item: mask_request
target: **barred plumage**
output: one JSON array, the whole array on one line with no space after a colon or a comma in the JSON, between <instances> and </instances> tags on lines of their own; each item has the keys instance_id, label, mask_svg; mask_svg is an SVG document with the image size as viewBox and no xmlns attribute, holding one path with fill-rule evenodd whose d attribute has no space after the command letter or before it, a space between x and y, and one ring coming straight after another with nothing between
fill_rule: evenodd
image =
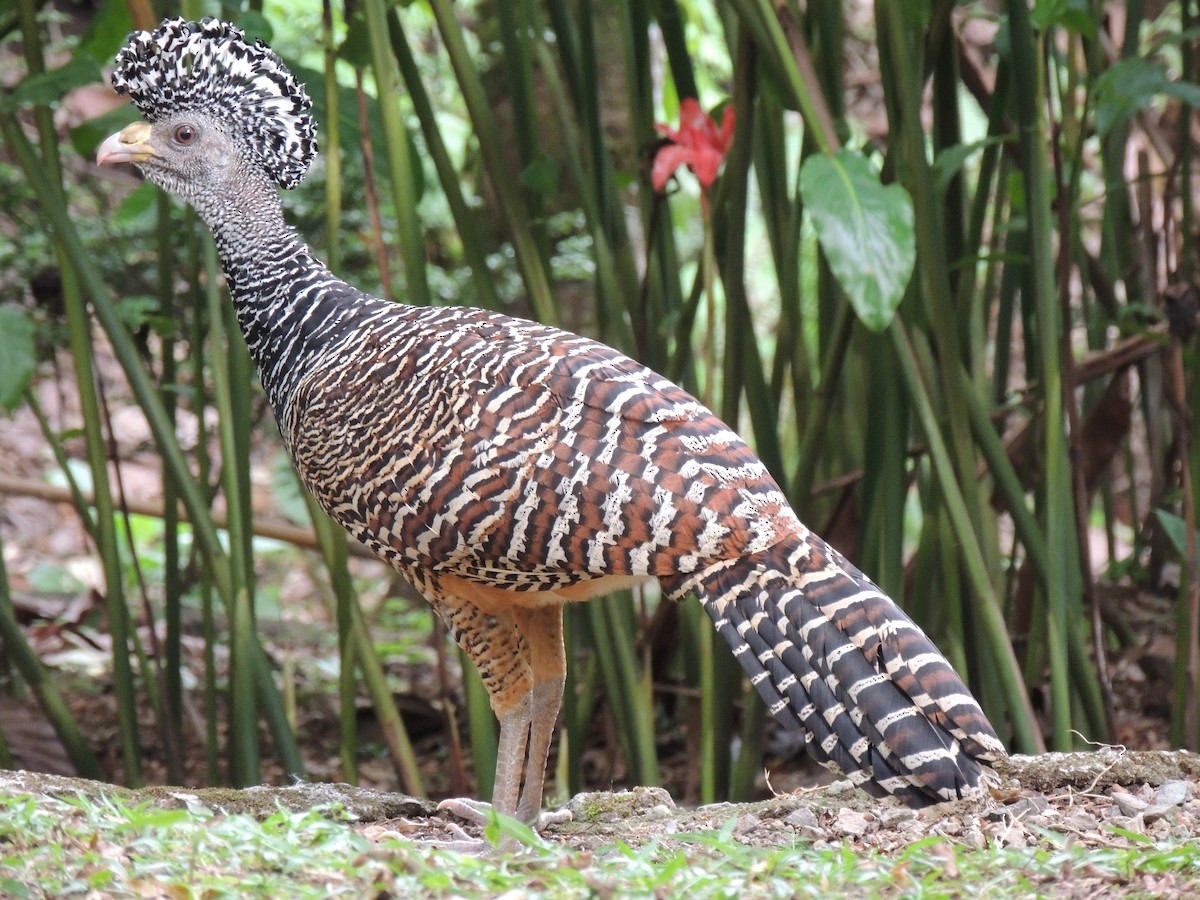
<instances>
[{"instance_id":1,"label":"barred plumage","mask_svg":"<svg viewBox=\"0 0 1200 900\"><path fill-rule=\"evenodd\" d=\"M223 109L169 109L148 114L154 126L134 125L102 144L98 161L135 161L150 179L186 198L213 229L241 325L296 469L323 509L420 589L479 669L502 727L495 802L499 810L532 819L541 804L543 772L563 687L562 606L653 578L670 598L696 594L773 713L808 732L811 753L875 794L892 793L914 804L979 794L1004 747L960 679L920 629L868 579L797 520L779 487L740 438L684 390L608 346L546 326L474 309L409 307L369 297L335 278L284 223L274 186L278 168L237 129L222 126ZM135 36L113 81L137 82L145 56L160 65L185 23L167 22L152 34ZM219 42L205 58L219 57L236 34L210 25L199 29ZM237 43L237 77L264 51ZM189 69L189 78L220 78L227 69L217 64L212 72ZM262 57L278 85L278 59ZM139 104L154 104L152 92L142 91Z\"/></svg>"}]
</instances>

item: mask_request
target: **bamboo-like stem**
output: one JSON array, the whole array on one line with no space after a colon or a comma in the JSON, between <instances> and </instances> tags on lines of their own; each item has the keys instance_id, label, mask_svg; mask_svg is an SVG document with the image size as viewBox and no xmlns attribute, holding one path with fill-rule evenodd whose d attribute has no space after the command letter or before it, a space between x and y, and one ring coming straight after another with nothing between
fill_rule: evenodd
<instances>
[{"instance_id":1,"label":"bamboo-like stem","mask_svg":"<svg viewBox=\"0 0 1200 900\"><path fill-rule=\"evenodd\" d=\"M349 605L354 637L354 652L368 690L395 768L404 790L414 796L423 797L427 796L413 749L403 722L392 698L390 688L378 657L366 622L359 604L355 602Z\"/></svg>"},{"instance_id":2,"label":"bamboo-like stem","mask_svg":"<svg viewBox=\"0 0 1200 900\"><path fill-rule=\"evenodd\" d=\"M365 80L362 70L355 69L355 88L356 112L359 131L359 144L363 169L366 207L371 227L371 245L374 253L383 297L389 300L395 299L395 294L389 259L389 250L384 239L382 218L379 209L376 169L370 123L369 99L364 86Z\"/></svg>"},{"instance_id":3,"label":"bamboo-like stem","mask_svg":"<svg viewBox=\"0 0 1200 900\"><path fill-rule=\"evenodd\" d=\"M1050 185L1044 152L1048 142L1040 110L1044 109L1040 44L1034 35L1027 5L1021 0L1007 0L1014 67L1015 109L1029 219L1033 309L1038 331L1039 364L1044 412L1044 528L1056 563L1050 580L1043 584L1049 610L1046 633L1049 653L1054 747L1065 750L1073 745L1067 637L1070 628L1069 583L1079 561L1074 529L1064 425L1064 387L1061 374L1059 306L1054 284L1053 240Z\"/></svg>"},{"instance_id":4,"label":"bamboo-like stem","mask_svg":"<svg viewBox=\"0 0 1200 900\"><path fill-rule=\"evenodd\" d=\"M234 596L228 562L215 528L207 515L207 502L184 457L156 389L113 303L112 298L94 263L79 238L59 191L53 186L12 110L0 110L0 135L17 160L28 182L41 199L40 211L63 244L84 289L90 298L94 315L101 324L151 430L168 475L175 480L180 490L180 497L192 521L197 542L210 564L215 584L232 617ZM252 662L256 675L255 684L277 748L288 774L303 774L303 766L294 738L283 715L278 693L260 644L256 640Z\"/></svg>"},{"instance_id":5,"label":"bamboo-like stem","mask_svg":"<svg viewBox=\"0 0 1200 900\"><path fill-rule=\"evenodd\" d=\"M460 177L453 164L439 129L437 117L421 79L415 58L407 41L398 9L393 6L388 15L390 43L409 97L419 121L427 150L436 170L462 243L464 256L472 274L472 283L477 293L479 305L492 310L502 310L502 303L496 291L494 279L487 263L487 255L478 215L464 195Z\"/></svg>"},{"instance_id":6,"label":"bamboo-like stem","mask_svg":"<svg viewBox=\"0 0 1200 900\"><path fill-rule=\"evenodd\" d=\"M636 297L636 280L620 277L618 262L609 238L609 224L604 211L604 198L598 193L597 182L602 187L606 180L600 173L605 167L604 162L585 151L579 138L577 127L571 116L550 55L544 44L539 44L539 56L542 73L552 99L565 147L565 156L580 197L580 203L593 244L597 292L602 314L603 337L615 346L632 346L632 339L624 315L626 308L621 298Z\"/></svg>"},{"instance_id":7,"label":"bamboo-like stem","mask_svg":"<svg viewBox=\"0 0 1200 900\"><path fill-rule=\"evenodd\" d=\"M750 32L762 52L765 63L776 71L790 100L801 112L819 151L825 153L834 153L840 146L833 119L825 100L803 36L790 17L790 11L781 4L777 10L771 0L731 0L730 4L738 14L739 20Z\"/></svg>"},{"instance_id":8,"label":"bamboo-like stem","mask_svg":"<svg viewBox=\"0 0 1200 900\"><path fill-rule=\"evenodd\" d=\"M228 566L228 559L211 560L202 557L207 564L199 566L198 590L200 605L204 671L203 683L204 733L206 769L209 784L227 783L222 765L222 738L225 730L219 727L224 713L220 704L216 652L219 638L213 601L218 593L214 565ZM191 312L189 338L189 372L191 377L193 409L202 411L211 405L207 374L209 361L206 345L207 323L207 299L202 288L201 267L201 230L197 227L198 217L190 207L183 210L183 230L186 237L186 261L187 305ZM212 462L209 451L210 440L204 415L196 417L198 433L195 450L196 478L205 493L212 482ZM223 598L227 619L232 622L232 598ZM190 512L184 512L182 518L190 518Z\"/></svg>"},{"instance_id":9,"label":"bamboo-like stem","mask_svg":"<svg viewBox=\"0 0 1200 900\"><path fill-rule=\"evenodd\" d=\"M889 330L909 396L926 437L930 454L965 568L973 589L981 601L977 610L992 653L998 664L993 674L1001 683L1018 747L1024 752L1044 752L1044 746L1007 632L998 600L995 596L979 546L931 403L921 377L912 345L903 322L897 318Z\"/></svg>"},{"instance_id":10,"label":"bamboo-like stem","mask_svg":"<svg viewBox=\"0 0 1200 900\"><path fill-rule=\"evenodd\" d=\"M333 0L322 0L322 21L321 40L324 52L324 94L327 124L321 148L325 172L325 227L326 237L325 262L334 273L341 271L341 218L342 184L341 135L339 126L341 89L337 79L337 48L333 31Z\"/></svg>"},{"instance_id":11,"label":"bamboo-like stem","mask_svg":"<svg viewBox=\"0 0 1200 900\"><path fill-rule=\"evenodd\" d=\"M315 536L319 541L335 597L339 658L338 688L339 704L339 748L342 778L350 784L358 784L357 753L357 692L352 607L357 601L347 566L349 544L346 534L316 507L312 497L301 487L306 499ZM333 0L322 0L322 42L324 49L324 84L328 126L325 144L326 263L334 273L341 270L341 209L342 199L339 113L341 92L336 73L337 49L333 32Z\"/></svg>"},{"instance_id":12,"label":"bamboo-like stem","mask_svg":"<svg viewBox=\"0 0 1200 900\"><path fill-rule=\"evenodd\" d=\"M183 584L180 548L180 523L178 490L173 480L165 478L162 485L163 525L163 601L165 630L161 666L161 686L165 711L163 727L169 781L183 784L184 710L182 597ZM157 271L158 314L169 320L174 318L174 270L175 260L170 200L161 192L156 198L156 217L158 222ZM164 414L173 424L176 420L176 386L178 375L175 332L163 336L161 354L160 395L163 399ZM122 498L126 510L132 511L128 496Z\"/></svg>"},{"instance_id":13,"label":"bamboo-like stem","mask_svg":"<svg viewBox=\"0 0 1200 900\"><path fill-rule=\"evenodd\" d=\"M42 665L36 654L26 641L16 617L10 593L2 543L0 543L0 646L33 693L63 745L72 764L81 776L97 780L104 779L104 774L64 699Z\"/></svg>"},{"instance_id":14,"label":"bamboo-like stem","mask_svg":"<svg viewBox=\"0 0 1200 900\"><path fill-rule=\"evenodd\" d=\"M338 689L340 730L339 747L343 778L350 784L358 784L357 753L357 696L355 674L357 660L353 610L358 601L352 583L348 567L348 542L346 533L333 522L316 504L314 499L305 492L305 496L314 531L318 538L335 597L335 619L337 626L339 657Z\"/></svg>"},{"instance_id":15,"label":"bamboo-like stem","mask_svg":"<svg viewBox=\"0 0 1200 900\"><path fill-rule=\"evenodd\" d=\"M471 749L472 766L475 773L479 796L493 796L495 771L498 757L498 725L490 702L490 698L477 669L466 654L460 648L459 653Z\"/></svg>"},{"instance_id":16,"label":"bamboo-like stem","mask_svg":"<svg viewBox=\"0 0 1200 900\"><path fill-rule=\"evenodd\" d=\"M233 623L234 633L231 645L235 655L230 659L230 780L236 786L256 784L260 779L253 667L240 653L252 654L239 628L254 630L253 595L254 574L250 550L248 453L241 457L243 440L238 432L244 430L249 418L240 419L234 395L242 391L242 384L235 387L236 373L234 339L227 326L223 300L218 286L220 281L216 249L211 238L204 237L202 247L214 389L214 402L219 415L218 430L222 459L222 477L229 518L231 573L237 599Z\"/></svg>"},{"instance_id":17,"label":"bamboo-like stem","mask_svg":"<svg viewBox=\"0 0 1200 900\"><path fill-rule=\"evenodd\" d=\"M1196 423L1200 423L1200 393L1194 379L1195 360L1191 361L1193 380L1189 383L1178 370L1183 364L1184 349L1176 347L1172 355L1172 379L1174 383L1177 421L1187 429L1187 458L1180 460L1186 468L1182 479L1187 491L1184 507L1189 536L1186 587L1181 585L1181 603L1176 651L1176 671L1171 735L1173 743L1195 749L1200 742L1200 590L1200 575L1196 572L1195 520L1200 488L1200 437L1196 432ZM1192 141L1182 141L1178 158L1179 172L1180 234L1195 235L1195 148ZM1183 81L1193 83L1197 74L1196 12L1192 0L1181 0L1182 34L1193 36L1184 41L1182 59ZM1195 285L1199 251L1194 241L1184 239L1179 251L1178 272L1180 282L1185 285ZM1181 102L1178 121L1188 123L1195 121L1195 106Z\"/></svg>"},{"instance_id":18,"label":"bamboo-like stem","mask_svg":"<svg viewBox=\"0 0 1200 900\"><path fill-rule=\"evenodd\" d=\"M519 173L528 172L529 168L542 160L537 125L539 114L533 84L533 38L530 32L538 27L527 0L509 0L494 7L499 23L500 60L502 65L507 100L512 106L511 131L504 136L515 141ZM544 198L538 190L524 189L521 193L528 213L532 239L538 249L543 267L549 267L550 251L545 224Z\"/></svg>"},{"instance_id":19,"label":"bamboo-like stem","mask_svg":"<svg viewBox=\"0 0 1200 900\"><path fill-rule=\"evenodd\" d=\"M841 302L822 363L820 378L815 396L810 399L801 435L801 442L797 458L796 472L792 479L789 496L803 516L807 508L816 473L816 469L840 378L840 374L847 358L854 319L853 309L848 302Z\"/></svg>"},{"instance_id":20,"label":"bamboo-like stem","mask_svg":"<svg viewBox=\"0 0 1200 900\"><path fill-rule=\"evenodd\" d=\"M140 743L133 674L129 658L130 622L123 589L123 575L114 518L115 509L107 468L107 447L104 437L92 358L90 326L77 272L69 248L60 234L54 242L67 318L69 341L78 389L85 441L97 508L96 529L97 549L102 558L109 624L113 651L113 672L124 777L129 785L138 786L142 779ZM44 173L47 192L59 204L65 206L61 183L62 171L51 111L44 105L33 109L42 154L38 162ZM31 0L19 0L18 11L22 31L26 64L32 77L45 72L35 5Z\"/></svg>"},{"instance_id":21,"label":"bamboo-like stem","mask_svg":"<svg viewBox=\"0 0 1200 900\"><path fill-rule=\"evenodd\" d=\"M431 0L431 5L473 124L485 166L497 195L531 304L538 319L548 324L557 324L559 317L553 297L547 272L533 237L527 208L514 183L492 113L477 72L471 60L451 3L447 0Z\"/></svg>"},{"instance_id":22,"label":"bamboo-like stem","mask_svg":"<svg viewBox=\"0 0 1200 900\"><path fill-rule=\"evenodd\" d=\"M426 259L423 244L421 224L417 212L418 199L408 136L401 119L396 90L395 64L388 41L387 11L384 0L363 0L370 40L372 67L376 84L377 108L385 140L385 151L393 196L401 253L405 266L406 302L417 305L428 305L430 298L426 274Z\"/></svg>"},{"instance_id":23,"label":"bamboo-like stem","mask_svg":"<svg viewBox=\"0 0 1200 900\"><path fill-rule=\"evenodd\" d=\"M599 653L598 660L604 681L609 685L607 699L618 727L617 732L631 776L638 784L651 785L659 784L661 779L654 738L653 707L649 701L648 684L640 678L634 650L633 626L629 614L630 607L628 593L624 592L617 598L587 604L587 613L599 648L609 648Z\"/></svg>"}]
</instances>

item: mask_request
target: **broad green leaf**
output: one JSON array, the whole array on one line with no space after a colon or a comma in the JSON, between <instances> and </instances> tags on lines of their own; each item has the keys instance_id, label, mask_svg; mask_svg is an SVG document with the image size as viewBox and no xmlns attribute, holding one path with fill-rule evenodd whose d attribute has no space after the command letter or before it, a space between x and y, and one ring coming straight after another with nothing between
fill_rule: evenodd
<instances>
[{"instance_id":1,"label":"broad green leaf","mask_svg":"<svg viewBox=\"0 0 1200 900\"><path fill-rule=\"evenodd\" d=\"M0 305L0 408L9 412L17 407L25 389L31 381L36 362L33 323L26 311L15 304Z\"/></svg>"},{"instance_id":2,"label":"broad green leaf","mask_svg":"<svg viewBox=\"0 0 1200 900\"><path fill-rule=\"evenodd\" d=\"M159 193L158 188L148 182L143 182L126 196L117 209L110 215L111 222L115 225L126 228L136 227L140 224L149 227L151 217L155 215L157 198Z\"/></svg>"},{"instance_id":3,"label":"broad green leaf","mask_svg":"<svg viewBox=\"0 0 1200 900\"><path fill-rule=\"evenodd\" d=\"M546 195L552 194L558 187L560 171L560 163L552 157L541 156L531 162L520 172L519 179L522 185L537 194Z\"/></svg>"},{"instance_id":4,"label":"broad green leaf","mask_svg":"<svg viewBox=\"0 0 1200 900\"><path fill-rule=\"evenodd\" d=\"M347 17L347 28L345 38L338 49L338 56L356 68L365 69L371 65L370 37L367 28L365 16L358 12Z\"/></svg>"},{"instance_id":5,"label":"broad green leaf","mask_svg":"<svg viewBox=\"0 0 1200 900\"><path fill-rule=\"evenodd\" d=\"M1180 557L1186 558L1187 552L1187 530L1186 523L1180 516L1162 509L1156 509L1154 513L1163 533ZM1200 545L1200 532L1197 537Z\"/></svg>"},{"instance_id":6,"label":"broad green leaf","mask_svg":"<svg viewBox=\"0 0 1200 900\"><path fill-rule=\"evenodd\" d=\"M76 53L92 60L101 66L110 64L134 27L128 3L102 3L92 18L78 46Z\"/></svg>"},{"instance_id":7,"label":"broad green leaf","mask_svg":"<svg viewBox=\"0 0 1200 900\"><path fill-rule=\"evenodd\" d=\"M238 14L237 21L238 27L243 30L249 41L260 40L269 45L274 41L274 29L270 22L262 13L251 10L247 10Z\"/></svg>"},{"instance_id":8,"label":"broad green leaf","mask_svg":"<svg viewBox=\"0 0 1200 900\"><path fill-rule=\"evenodd\" d=\"M1098 133L1103 136L1113 127L1129 118L1159 95L1170 96L1194 106L1200 106L1200 86L1186 82L1173 81L1162 64L1139 58L1130 58L1115 64L1098 78L1095 85L1096 125Z\"/></svg>"},{"instance_id":9,"label":"broad green leaf","mask_svg":"<svg viewBox=\"0 0 1200 900\"><path fill-rule=\"evenodd\" d=\"M942 193L947 189L952 179L966 164L971 157L985 149L1005 139L996 135L966 144L958 144L946 148L938 153L933 163L933 173L937 190Z\"/></svg>"},{"instance_id":10,"label":"broad green leaf","mask_svg":"<svg viewBox=\"0 0 1200 900\"><path fill-rule=\"evenodd\" d=\"M800 189L807 210L811 213L818 239L834 273L863 324L875 331L883 331L890 323L911 276L915 260L914 215L910 196L899 184L884 186L861 154L844 148L835 155L817 154L807 160L801 170Z\"/></svg>"},{"instance_id":11,"label":"broad green leaf","mask_svg":"<svg viewBox=\"0 0 1200 900\"><path fill-rule=\"evenodd\" d=\"M27 77L17 85L12 95L11 101L16 107L46 105L57 102L68 91L86 84L92 84L102 80L101 70L95 61L83 56L77 55L69 62L63 66L40 74Z\"/></svg>"},{"instance_id":12,"label":"broad green leaf","mask_svg":"<svg viewBox=\"0 0 1200 900\"><path fill-rule=\"evenodd\" d=\"M1036 0L1031 13L1031 19L1038 32L1044 32L1056 26L1086 37L1093 37L1096 32L1096 22L1093 12L1089 9L1087 0Z\"/></svg>"},{"instance_id":13,"label":"broad green leaf","mask_svg":"<svg viewBox=\"0 0 1200 900\"><path fill-rule=\"evenodd\" d=\"M94 157L97 147L107 137L140 118L137 109L130 104L123 104L108 112L71 129L69 135L72 147L82 156L90 160Z\"/></svg>"}]
</instances>

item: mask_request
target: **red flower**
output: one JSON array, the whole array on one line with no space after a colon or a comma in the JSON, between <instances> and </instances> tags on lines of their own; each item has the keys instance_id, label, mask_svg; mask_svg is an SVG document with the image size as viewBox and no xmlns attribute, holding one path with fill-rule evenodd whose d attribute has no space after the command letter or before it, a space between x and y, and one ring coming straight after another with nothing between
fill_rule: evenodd
<instances>
[{"instance_id":1,"label":"red flower","mask_svg":"<svg viewBox=\"0 0 1200 900\"><path fill-rule=\"evenodd\" d=\"M679 167L685 165L695 173L704 193L710 188L716 178L722 162L732 142L736 112L731 104L725 107L720 128L710 116L705 113L695 98L684 98L680 110L680 126L677 132L666 125L656 124L655 128L671 141L659 149L654 158L651 174L652 186L660 193Z\"/></svg>"}]
</instances>

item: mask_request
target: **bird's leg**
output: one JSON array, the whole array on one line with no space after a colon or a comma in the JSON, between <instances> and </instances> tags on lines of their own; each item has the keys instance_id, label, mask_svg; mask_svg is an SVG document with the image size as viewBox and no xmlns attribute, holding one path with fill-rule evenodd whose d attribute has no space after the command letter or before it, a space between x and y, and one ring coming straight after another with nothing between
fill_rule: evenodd
<instances>
[{"instance_id":1,"label":"bird's leg","mask_svg":"<svg viewBox=\"0 0 1200 900\"><path fill-rule=\"evenodd\" d=\"M514 606L505 616L510 619L513 634L519 635L518 646L523 665L518 668L525 684L513 685L519 673L511 669L503 691L490 692L500 724L500 731L493 797L490 808L528 823L537 824L542 801L545 768L561 702L565 678L565 657L562 638L562 603L545 602L535 607ZM489 804L454 798L443 802L438 806L476 824L485 825ZM490 686L484 666L487 661L478 660L486 685Z\"/></svg>"},{"instance_id":2,"label":"bird's leg","mask_svg":"<svg viewBox=\"0 0 1200 900\"><path fill-rule=\"evenodd\" d=\"M500 733L493 801L498 812L514 816L517 807L529 730L532 683L527 645L509 609L502 604L511 602L509 594L496 597L473 586L469 592L461 590L443 592L431 601L446 621L456 641L476 667L500 724ZM452 798L439 803L439 807L478 825L486 824L489 804L465 798Z\"/></svg>"},{"instance_id":3,"label":"bird's leg","mask_svg":"<svg viewBox=\"0 0 1200 900\"><path fill-rule=\"evenodd\" d=\"M500 717L500 729L492 801L493 808L498 812L512 816L517 815L524 763L530 731L532 690Z\"/></svg>"},{"instance_id":4,"label":"bird's leg","mask_svg":"<svg viewBox=\"0 0 1200 900\"><path fill-rule=\"evenodd\" d=\"M500 727L493 792L491 803L465 798L450 798L439 803L438 807L478 826L487 825L489 810L531 822L537 811L527 816L519 812L518 798L523 796L521 790L530 731L532 690L526 689L524 695L513 705L498 716Z\"/></svg>"},{"instance_id":5,"label":"bird's leg","mask_svg":"<svg viewBox=\"0 0 1200 900\"><path fill-rule=\"evenodd\" d=\"M565 658L562 630L562 607L557 603L513 611L517 626L525 638L530 656L533 684L529 699L529 736L523 788L516 809L516 817L523 822L536 822L542 805L545 771L554 729L560 709L565 682ZM497 764L497 791L499 787L500 768Z\"/></svg>"}]
</instances>

